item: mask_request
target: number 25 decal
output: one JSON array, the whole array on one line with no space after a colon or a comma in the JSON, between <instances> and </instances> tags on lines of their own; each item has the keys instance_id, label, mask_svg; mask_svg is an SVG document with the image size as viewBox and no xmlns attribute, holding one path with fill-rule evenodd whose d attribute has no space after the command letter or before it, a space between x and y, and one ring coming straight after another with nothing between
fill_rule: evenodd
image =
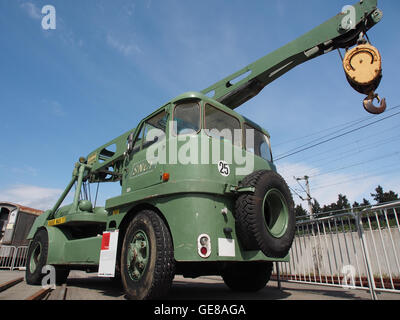
<instances>
[{"instance_id":1,"label":"number 25 decal","mask_svg":"<svg viewBox=\"0 0 400 320\"><path fill-rule=\"evenodd\" d=\"M221 175L226 177L230 175L230 169L229 165L225 162L223 161L219 161L218 164L218 168L219 172Z\"/></svg>"}]
</instances>

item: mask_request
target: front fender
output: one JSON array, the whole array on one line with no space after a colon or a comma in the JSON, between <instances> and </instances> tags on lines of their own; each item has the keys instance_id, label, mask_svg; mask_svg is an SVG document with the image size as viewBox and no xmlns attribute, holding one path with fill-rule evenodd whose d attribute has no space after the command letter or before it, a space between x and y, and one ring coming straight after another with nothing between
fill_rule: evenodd
<instances>
[{"instance_id":1,"label":"front fender","mask_svg":"<svg viewBox=\"0 0 400 320\"><path fill-rule=\"evenodd\" d=\"M48 238L48 246L47 259L46 264L59 264L64 261L65 251L65 244L68 240L63 232L59 228L47 226L47 222L45 226L39 221L37 224L35 220L35 224L32 227L28 236L30 240L35 236L36 232L40 229L46 230Z\"/></svg>"},{"instance_id":2,"label":"front fender","mask_svg":"<svg viewBox=\"0 0 400 320\"><path fill-rule=\"evenodd\" d=\"M51 212L51 210L47 210L37 218L35 220L30 230L26 239L28 240L32 240L38 229L42 227L46 227L47 225L47 220Z\"/></svg>"},{"instance_id":3,"label":"front fender","mask_svg":"<svg viewBox=\"0 0 400 320\"><path fill-rule=\"evenodd\" d=\"M61 264L65 262L65 245L68 240L63 232L59 228L55 227L45 227L48 234L48 245L47 264Z\"/></svg>"}]
</instances>

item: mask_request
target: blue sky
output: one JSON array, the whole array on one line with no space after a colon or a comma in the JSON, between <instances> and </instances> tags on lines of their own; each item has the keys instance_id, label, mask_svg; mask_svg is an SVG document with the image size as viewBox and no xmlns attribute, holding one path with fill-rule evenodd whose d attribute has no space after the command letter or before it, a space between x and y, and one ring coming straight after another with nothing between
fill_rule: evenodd
<instances>
[{"instance_id":1,"label":"blue sky","mask_svg":"<svg viewBox=\"0 0 400 320\"><path fill-rule=\"evenodd\" d=\"M142 118L172 98L186 91L200 91L313 28L336 14L353 1L335 0L328 1L312 0L237 1L146 0L134 1L0 0L0 89L1 126L0 137L0 200L12 201L42 209L52 205L70 179L73 166L78 158L135 126ZM371 117L363 110L361 102L364 97L353 90L345 79L338 54L333 52L301 65L270 85L258 96L237 110L267 129L271 134L274 154L278 155L327 134L341 131L346 123L363 120L360 125L392 115L400 109L390 109L400 105L398 54L400 50L398 21L400 10L400 2L395 0L380 0L379 7L384 11L384 19L368 33L372 43L379 48L383 57L384 77L378 92L387 98L389 110L384 116ZM322 205L336 201L338 193L346 194L351 201L362 201L379 184L400 193L399 168L399 115L390 118L350 135L277 162L278 168L290 185L301 193L302 189L291 177L311 175L312 194ZM43 30L41 8L48 4L56 8L57 30ZM119 192L118 185L104 188L100 201Z\"/></svg>"}]
</instances>

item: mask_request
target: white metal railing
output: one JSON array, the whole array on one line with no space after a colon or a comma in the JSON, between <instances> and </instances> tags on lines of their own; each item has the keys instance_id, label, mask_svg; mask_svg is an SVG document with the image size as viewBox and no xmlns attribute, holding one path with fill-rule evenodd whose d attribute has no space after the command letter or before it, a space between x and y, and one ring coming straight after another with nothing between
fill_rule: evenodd
<instances>
[{"instance_id":1,"label":"white metal railing","mask_svg":"<svg viewBox=\"0 0 400 320\"><path fill-rule=\"evenodd\" d=\"M399 223L400 201L357 211L349 212L333 215L327 213L319 214L312 219L305 217L296 223L296 235L290 253L290 263L275 263L274 273L280 280L334 286L348 287L369 290L373 299L377 299L376 291L400 293L400 227Z\"/></svg>"},{"instance_id":2,"label":"white metal railing","mask_svg":"<svg viewBox=\"0 0 400 320\"><path fill-rule=\"evenodd\" d=\"M12 270L17 269L24 269L26 266L26 262L28 250L28 246L21 246L17 247L13 260Z\"/></svg>"},{"instance_id":3,"label":"white metal railing","mask_svg":"<svg viewBox=\"0 0 400 320\"><path fill-rule=\"evenodd\" d=\"M8 269L12 270L13 258L16 251L16 247L14 246L0 246L0 269Z\"/></svg>"},{"instance_id":4,"label":"white metal railing","mask_svg":"<svg viewBox=\"0 0 400 320\"><path fill-rule=\"evenodd\" d=\"M20 269L24 269L26 264L26 259L28 251L28 246L18 246L20 247L12 246L6 246L2 245L1 247L0 245L0 269L7 269L11 270Z\"/></svg>"}]
</instances>

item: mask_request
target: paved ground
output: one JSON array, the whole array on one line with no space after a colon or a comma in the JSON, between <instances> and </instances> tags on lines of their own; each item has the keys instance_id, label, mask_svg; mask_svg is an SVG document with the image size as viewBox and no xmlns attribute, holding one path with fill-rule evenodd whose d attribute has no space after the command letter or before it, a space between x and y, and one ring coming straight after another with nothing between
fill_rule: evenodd
<instances>
[{"instance_id":1,"label":"paved ground","mask_svg":"<svg viewBox=\"0 0 400 320\"><path fill-rule=\"evenodd\" d=\"M277 282L271 281L266 288L257 293L239 293L233 292L227 288L220 277L204 277L196 279L185 279L178 275L174 280L173 285L168 300L370 300L370 295L368 291L362 290L345 290L341 288L294 283L282 282L281 290L278 289ZM66 296L66 300L124 300L125 298L121 288L108 279L99 278L94 274L87 274L84 272L73 271L68 278ZM8 290L0 293L0 300L7 299L24 299L41 287L29 286L24 282L17 285L13 291ZM16 278L25 276L23 271L8 271L0 270L0 284ZM386 294L378 293L379 300L400 300L400 294Z\"/></svg>"},{"instance_id":2,"label":"paved ground","mask_svg":"<svg viewBox=\"0 0 400 320\"><path fill-rule=\"evenodd\" d=\"M22 300L26 299L31 296L39 290L41 289L40 287L32 286L27 285L24 280L4 291L0 292L0 300ZM14 279L23 277L24 279L25 272L21 271L10 271L0 270L0 285L1 285L9 281Z\"/></svg>"}]
</instances>

